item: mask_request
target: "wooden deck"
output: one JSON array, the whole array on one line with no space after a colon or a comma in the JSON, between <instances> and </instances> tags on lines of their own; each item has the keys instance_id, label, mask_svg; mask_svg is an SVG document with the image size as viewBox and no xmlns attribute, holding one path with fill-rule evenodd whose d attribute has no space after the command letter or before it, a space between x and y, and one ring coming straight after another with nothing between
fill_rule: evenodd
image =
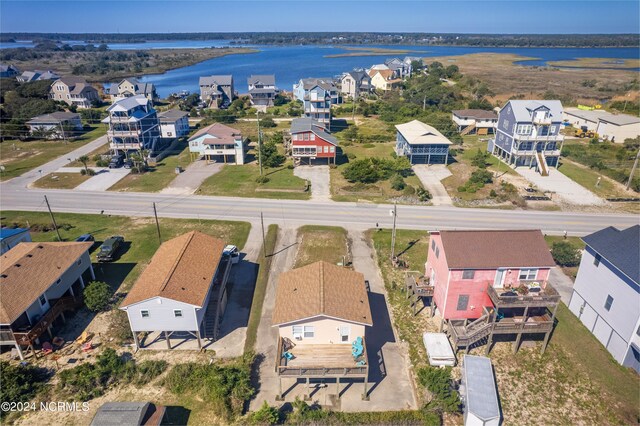
<instances>
[{"instance_id":1,"label":"wooden deck","mask_svg":"<svg viewBox=\"0 0 640 426\"><path fill-rule=\"evenodd\" d=\"M528 307L532 308L537 307L548 307L556 305L560 302L561 296L549 282L542 282L543 291L536 293L532 293L525 295L519 295L511 296L503 295L503 293L507 292L507 289L495 289L490 282L487 287L487 292L492 302L496 308L507 308Z\"/></svg>"},{"instance_id":2,"label":"wooden deck","mask_svg":"<svg viewBox=\"0 0 640 426\"><path fill-rule=\"evenodd\" d=\"M289 350L295 357L291 360L286 360L282 355L284 351L283 341L279 337L276 364L276 370L279 375L284 376L313 377L368 377L368 357L365 343L363 341L364 353L357 360L353 359L351 344L298 345ZM365 360L365 365L357 365L357 361Z\"/></svg>"}]
</instances>

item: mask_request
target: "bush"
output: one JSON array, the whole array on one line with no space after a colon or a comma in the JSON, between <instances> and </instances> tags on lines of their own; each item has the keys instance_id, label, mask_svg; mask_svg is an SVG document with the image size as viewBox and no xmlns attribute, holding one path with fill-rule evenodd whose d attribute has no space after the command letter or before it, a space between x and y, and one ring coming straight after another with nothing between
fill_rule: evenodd
<instances>
[{"instance_id":1,"label":"bush","mask_svg":"<svg viewBox=\"0 0 640 426\"><path fill-rule=\"evenodd\" d=\"M392 177L391 182L391 186L394 190L399 191L403 190L406 186L404 180L400 175L397 174Z\"/></svg>"},{"instance_id":2,"label":"bush","mask_svg":"<svg viewBox=\"0 0 640 426\"><path fill-rule=\"evenodd\" d=\"M104 310L108 307L111 295L111 291L107 283L100 281L93 281L88 284L83 291L84 301L88 309L92 311L97 312Z\"/></svg>"},{"instance_id":3,"label":"bush","mask_svg":"<svg viewBox=\"0 0 640 426\"><path fill-rule=\"evenodd\" d=\"M346 155L349 160L355 160L357 157L354 153L350 152L349 151Z\"/></svg>"},{"instance_id":4,"label":"bush","mask_svg":"<svg viewBox=\"0 0 640 426\"><path fill-rule=\"evenodd\" d=\"M471 162L471 164L475 166L483 169L487 167L488 163L489 155L489 153L485 151L481 151L478 147L478 149Z\"/></svg>"},{"instance_id":5,"label":"bush","mask_svg":"<svg viewBox=\"0 0 640 426\"><path fill-rule=\"evenodd\" d=\"M264 176L258 176L255 180L256 183L263 184L269 182L270 179L266 176L262 175Z\"/></svg>"},{"instance_id":6,"label":"bush","mask_svg":"<svg viewBox=\"0 0 640 426\"><path fill-rule=\"evenodd\" d=\"M254 412L250 416L250 420L252 424L267 425L273 425L279 423L279 412L277 408L270 406L265 400L260 409Z\"/></svg>"},{"instance_id":7,"label":"bush","mask_svg":"<svg viewBox=\"0 0 640 426\"><path fill-rule=\"evenodd\" d=\"M87 170L83 168L83 169L80 170L80 174L83 176L87 175Z\"/></svg>"},{"instance_id":8,"label":"bush","mask_svg":"<svg viewBox=\"0 0 640 426\"><path fill-rule=\"evenodd\" d=\"M2 386L0 386L0 401L5 402L26 402L33 398L46 387L46 383L50 376L50 372L45 369L31 365L13 365L3 360L0 364L0 376L2 379ZM0 410L0 417L6 413L5 410Z\"/></svg>"},{"instance_id":9,"label":"bush","mask_svg":"<svg viewBox=\"0 0 640 426\"><path fill-rule=\"evenodd\" d=\"M432 195L427 189L423 188L418 188L417 192L419 199L419 200L424 202L429 200L432 199Z\"/></svg>"},{"instance_id":10,"label":"bush","mask_svg":"<svg viewBox=\"0 0 640 426\"><path fill-rule=\"evenodd\" d=\"M277 127L277 125L273 119L269 117L267 117L260 120L260 126L264 128L273 128Z\"/></svg>"},{"instance_id":11,"label":"bush","mask_svg":"<svg viewBox=\"0 0 640 426\"><path fill-rule=\"evenodd\" d=\"M107 167L109 163L108 161L100 159L96 161L96 167Z\"/></svg>"},{"instance_id":12,"label":"bush","mask_svg":"<svg viewBox=\"0 0 640 426\"><path fill-rule=\"evenodd\" d=\"M350 182L368 183L374 183L380 180L387 179L395 173L405 177L411 169L411 165L406 157L393 159L371 158L358 159L348 164L342 172L343 176Z\"/></svg>"},{"instance_id":13,"label":"bush","mask_svg":"<svg viewBox=\"0 0 640 426\"><path fill-rule=\"evenodd\" d=\"M96 175L96 171L93 169L90 168L86 170L86 174L89 176L94 176Z\"/></svg>"},{"instance_id":14,"label":"bush","mask_svg":"<svg viewBox=\"0 0 640 426\"><path fill-rule=\"evenodd\" d=\"M580 250L567 241L553 242L551 253L554 260L558 265L569 267L578 266L581 258L580 254Z\"/></svg>"},{"instance_id":15,"label":"bush","mask_svg":"<svg viewBox=\"0 0 640 426\"><path fill-rule=\"evenodd\" d=\"M451 384L452 380L450 367L442 368L426 367L418 370L417 374L419 383L430 391L432 395L432 400L426 406L427 410L443 413L455 413L459 411L460 401L457 393L452 388Z\"/></svg>"}]
</instances>

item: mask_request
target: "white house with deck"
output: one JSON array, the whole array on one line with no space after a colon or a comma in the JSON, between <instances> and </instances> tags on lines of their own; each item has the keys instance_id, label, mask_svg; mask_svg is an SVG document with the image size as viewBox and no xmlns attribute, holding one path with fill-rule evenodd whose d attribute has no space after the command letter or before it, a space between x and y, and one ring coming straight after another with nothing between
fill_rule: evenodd
<instances>
[{"instance_id":1,"label":"white house with deck","mask_svg":"<svg viewBox=\"0 0 640 426\"><path fill-rule=\"evenodd\" d=\"M160 126L161 136L162 138L171 139L187 136L189 132L189 128L188 113L177 109L171 109L171 110L160 112L157 114Z\"/></svg>"},{"instance_id":2,"label":"white house with deck","mask_svg":"<svg viewBox=\"0 0 640 426\"><path fill-rule=\"evenodd\" d=\"M240 131L220 123L215 123L201 129L189 138L189 148L192 159L204 158L208 161L219 161L239 165L244 164L248 148L248 140L242 136Z\"/></svg>"},{"instance_id":3,"label":"white house with deck","mask_svg":"<svg viewBox=\"0 0 640 426\"><path fill-rule=\"evenodd\" d=\"M493 111L478 109L465 109L461 110L452 110L452 119L456 125L461 135L472 134L484 135L496 133L495 132L498 120L498 115Z\"/></svg>"}]
</instances>

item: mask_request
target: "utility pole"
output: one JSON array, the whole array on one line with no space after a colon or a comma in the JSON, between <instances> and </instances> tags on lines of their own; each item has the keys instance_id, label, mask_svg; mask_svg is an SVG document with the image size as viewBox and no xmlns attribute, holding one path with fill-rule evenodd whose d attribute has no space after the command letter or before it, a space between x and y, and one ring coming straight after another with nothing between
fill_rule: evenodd
<instances>
[{"instance_id":1,"label":"utility pole","mask_svg":"<svg viewBox=\"0 0 640 426\"><path fill-rule=\"evenodd\" d=\"M154 201L153 203L153 207L156 224L159 241L160 244L162 244L162 242L159 224L156 207L156 203Z\"/></svg>"},{"instance_id":2,"label":"utility pole","mask_svg":"<svg viewBox=\"0 0 640 426\"><path fill-rule=\"evenodd\" d=\"M47 205L48 210L50 214L53 225L57 235L58 241L62 241L57 224L56 222L46 195L45 194L44 198Z\"/></svg>"},{"instance_id":3,"label":"utility pole","mask_svg":"<svg viewBox=\"0 0 640 426\"><path fill-rule=\"evenodd\" d=\"M262 136L260 128L259 115L259 111L256 111L257 122L258 130L258 159L259 163L260 175L261 177L263 175L262 160L262 154L261 150L262 142Z\"/></svg>"},{"instance_id":4,"label":"utility pole","mask_svg":"<svg viewBox=\"0 0 640 426\"><path fill-rule=\"evenodd\" d=\"M263 216L262 210L260 214L261 220L262 233L263 245L263 255L266 259L267 256L266 249L266 243L265 232Z\"/></svg>"},{"instance_id":5,"label":"utility pole","mask_svg":"<svg viewBox=\"0 0 640 426\"><path fill-rule=\"evenodd\" d=\"M626 188L628 191L630 187L635 173L636 168L637 168L640 157L640 148L636 156L632 169L630 173L629 179L626 186Z\"/></svg>"},{"instance_id":6,"label":"utility pole","mask_svg":"<svg viewBox=\"0 0 640 426\"><path fill-rule=\"evenodd\" d=\"M391 260L393 263L395 256L395 251L396 229L397 207L397 202L394 201L394 207L392 212L393 218L392 238L391 243Z\"/></svg>"}]
</instances>

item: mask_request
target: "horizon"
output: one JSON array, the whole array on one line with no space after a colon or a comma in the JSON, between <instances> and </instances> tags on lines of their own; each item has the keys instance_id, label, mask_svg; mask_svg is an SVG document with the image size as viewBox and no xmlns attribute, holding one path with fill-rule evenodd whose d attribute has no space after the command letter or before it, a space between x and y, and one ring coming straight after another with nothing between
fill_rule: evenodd
<instances>
[{"instance_id":1,"label":"horizon","mask_svg":"<svg viewBox=\"0 0 640 426\"><path fill-rule=\"evenodd\" d=\"M263 33L302 33L309 26L304 17L326 10L332 19L322 19L322 32L329 33L343 32L455 34L476 35L571 35L600 34L604 35L635 34L640 33L640 3L636 1L584 1L576 0L530 2L525 0L501 1L396 1L392 8L380 1L261 1L217 1L213 2L191 1L106 1L51 1L5 0L0 3L0 27L3 33L126 34L143 34L238 33L242 32ZM114 19L104 13L118 3L126 4L127 11ZM211 20L220 16L228 19ZM71 32L67 31L68 26L75 29ZM51 16L63 17L51 20ZM382 14L380 7L386 8Z\"/></svg>"},{"instance_id":2,"label":"horizon","mask_svg":"<svg viewBox=\"0 0 640 426\"><path fill-rule=\"evenodd\" d=\"M0 31L1 35L28 34L39 34L44 35L53 34L57 35L62 34L93 35L93 34L106 35L120 34L135 35L163 34L167 35L174 34L276 34L280 33L293 34L388 34L409 34L413 35L420 34L436 35L495 36L569 36L573 35L578 36L620 36L637 35L633 32L621 33L610 32L612 33L509 33L447 32L397 31L328 31L324 32L302 31L193 31L159 32L155 31L141 32L127 32L123 31L115 32L80 32L58 31L39 32L35 31L12 31L8 32Z\"/></svg>"}]
</instances>

